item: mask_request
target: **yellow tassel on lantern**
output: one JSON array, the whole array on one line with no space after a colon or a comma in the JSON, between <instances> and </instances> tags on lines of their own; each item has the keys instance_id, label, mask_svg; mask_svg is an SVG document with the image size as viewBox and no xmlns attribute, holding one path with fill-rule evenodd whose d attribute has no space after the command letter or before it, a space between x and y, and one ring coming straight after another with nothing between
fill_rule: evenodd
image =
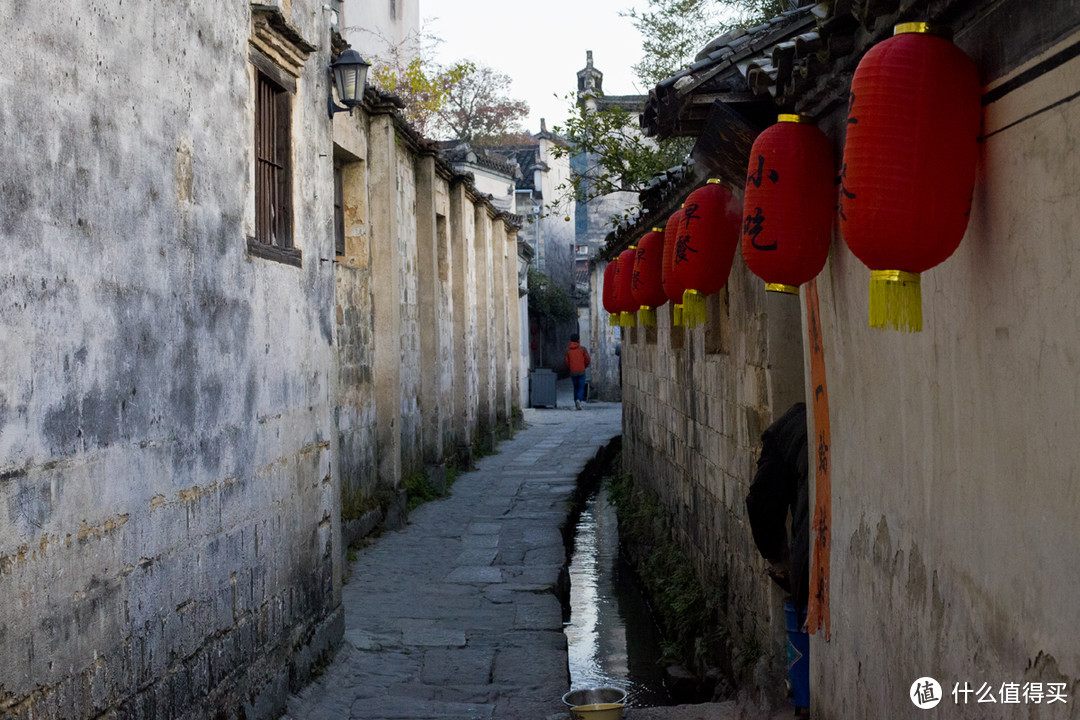
<instances>
[{"instance_id":1,"label":"yellow tassel on lantern","mask_svg":"<svg viewBox=\"0 0 1080 720\"><path fill-rule=\"evenodd\" d=\"M799 295L799 287L780 283L766 283L765 287L766 291L796 295Z\"/></svg>"},{"instance_id":2,"label":"yellow tassel on lantern","mask_svg":"<svg viewBox=\"0 0 1080 720\"><path fill-rule=\"evenodd\" d=\"M694 328L700 324L704 324L706 319L706 296L696 290L689 289L684 292L683 299L683 317L684 325L689 328Z\"/></svg>"},{"instance_id":3,"label":"yellow tassel on lantern","mask_svg":"<svg viewBox=\"0 0 1080 720\"><path fill-rule=\"evenodd\" d=\"M635 327L637 323L637 312L622 312L620 316L620 326L625 327Z\"/></svg>"},{"instance_id":4,"label":"yellow tassel on lantern","mask_svg":"<svg viewBox=\"0 0 1080 720\"><path fill-rule=\"evenodd\" d=\"M673 304L673 324L675 327L679 327L683 326L683 306L680 304Z\"/></svg>"},{"instance_id":5,"label":"yellow tassel on lantern","mask_svg":"<svg viewBox=\"0 0 1080 720\"><path fill-rule=\"evenodd\" d=\"M890 328L910 332L919 332L922 328L922 319L920 278L919 274L896 270L872 270L869 291L869 326L877 328Z\"/></svg>"},{"instance_id":6,"label":"yellow tassel on lantern","mask_svg":"<svg viewBox=\"0 0 1080 720\"><path fill-rule=\"evenodd\" d=\"M640 308L638 313L641 324L645 326L654 327L657 325L657 317L655 308L643 305Z\"/></svg>"},{"instance_id":7,"label":"yellow tassel on lantern","mask_svg":"<svg viewBox=\"0 0 1080 720\"><path fill-rule=\"evenodd\" d=\"M620 313L609 313L609 326L615 327L619 326L620 320Z\"/></svg>"}]
</instances>

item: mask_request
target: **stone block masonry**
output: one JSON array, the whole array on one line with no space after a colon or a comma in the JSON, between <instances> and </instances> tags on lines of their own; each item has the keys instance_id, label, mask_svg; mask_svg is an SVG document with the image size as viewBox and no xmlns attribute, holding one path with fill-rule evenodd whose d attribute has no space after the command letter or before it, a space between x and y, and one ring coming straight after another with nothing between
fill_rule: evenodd
<instances>
[{"instance_id":1,"label":"stone block masonry","mask_svg":"<svg viewBox=\"0 0 1080 720\"><path fill-rule=\"evenodd\" d=\"M783 638L784 620L778 593L771 588L753 541L745 510L745 498L755 470L762 431L793 402L803 399L799 298L766 296L760 283L741 263L736 263L725 289L709 299L707 325L694 329L673 328L667 307L658 312L658 328L650 333L639 327L623 344L622 394L624 410L623 468L632 474L634 483L659 500L676 542L694 567L726 642L726 657L712 657L739 682L776 706L781 704L785 663Z\"/></svg>"}]
</instances>

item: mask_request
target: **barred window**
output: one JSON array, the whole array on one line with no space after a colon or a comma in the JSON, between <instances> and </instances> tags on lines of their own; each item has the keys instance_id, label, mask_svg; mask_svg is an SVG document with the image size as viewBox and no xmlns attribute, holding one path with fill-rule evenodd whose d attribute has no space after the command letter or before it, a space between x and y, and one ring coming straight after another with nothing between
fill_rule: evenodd
<instances>
[{"instance_id":1,"label":"barred window","mask_svg":"<svg viewBox=\"0 0 1080 720\"><path fill-rule=\"evenodd\" d=\"M269 75L262 66L257 73L255 132L256 176L255 181L256 215L256 240L260 243L286 249L293 247L291 155L291 94L288 89Z\"/></svg>"},{"instance_id":2,"label":"barred window","mask_svg":"<svg viewBox=\"0 0 1080 720\"><path fill-rule=\"evenodd\" d=\"M335 239L335 255L344 255L346 249L344 223L344 174L341 165L334 165L334 217Z\"/></svg>"}]
</instances>

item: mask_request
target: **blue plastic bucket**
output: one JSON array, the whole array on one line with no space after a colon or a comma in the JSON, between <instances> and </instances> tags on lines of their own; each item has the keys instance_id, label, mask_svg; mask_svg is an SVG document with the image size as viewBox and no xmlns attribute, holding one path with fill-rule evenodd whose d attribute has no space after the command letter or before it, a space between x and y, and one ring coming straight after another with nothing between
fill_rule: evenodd
<instances>
[{"instance_id":1,"label":"blue plastic bucket","mask_svg":"<svg viewBox=\"0 0 1080 720\"><path fill-rule=\"evenodd\" d=\"M796 707L809 707L810 703L809 682L809 635L802 629L805 607L801 616L797 613L793 604L785 603L784 607L786 619L786 627L788 636L787 653L789 679L791 686L791 702Z\"/></svg>"}]
</instances>

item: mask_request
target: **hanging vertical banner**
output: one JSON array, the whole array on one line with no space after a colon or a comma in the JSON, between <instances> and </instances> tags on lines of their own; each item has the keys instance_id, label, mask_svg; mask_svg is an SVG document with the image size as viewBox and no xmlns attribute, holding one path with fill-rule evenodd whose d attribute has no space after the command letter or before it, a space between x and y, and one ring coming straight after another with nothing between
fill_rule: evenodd
<instances>
[{"instance_id":1,"label":"hanging vertical banner","mask_svg":"<svg viewBox=\"0 0 1080 720\"><path fill-rule=\"evenodd\" d=\"M814 548L810 575L809 604L806 625L809 633L813 634L823 627L825 641L830 639L829 587L830 577L831 519L830 432L829 413L824 354L816 279L805 284L811 369L812 403L814 422L814 438L811 455L814 461L815 474L815 504L812 528L814 539Z\"/></svg>"}]
</instances>

